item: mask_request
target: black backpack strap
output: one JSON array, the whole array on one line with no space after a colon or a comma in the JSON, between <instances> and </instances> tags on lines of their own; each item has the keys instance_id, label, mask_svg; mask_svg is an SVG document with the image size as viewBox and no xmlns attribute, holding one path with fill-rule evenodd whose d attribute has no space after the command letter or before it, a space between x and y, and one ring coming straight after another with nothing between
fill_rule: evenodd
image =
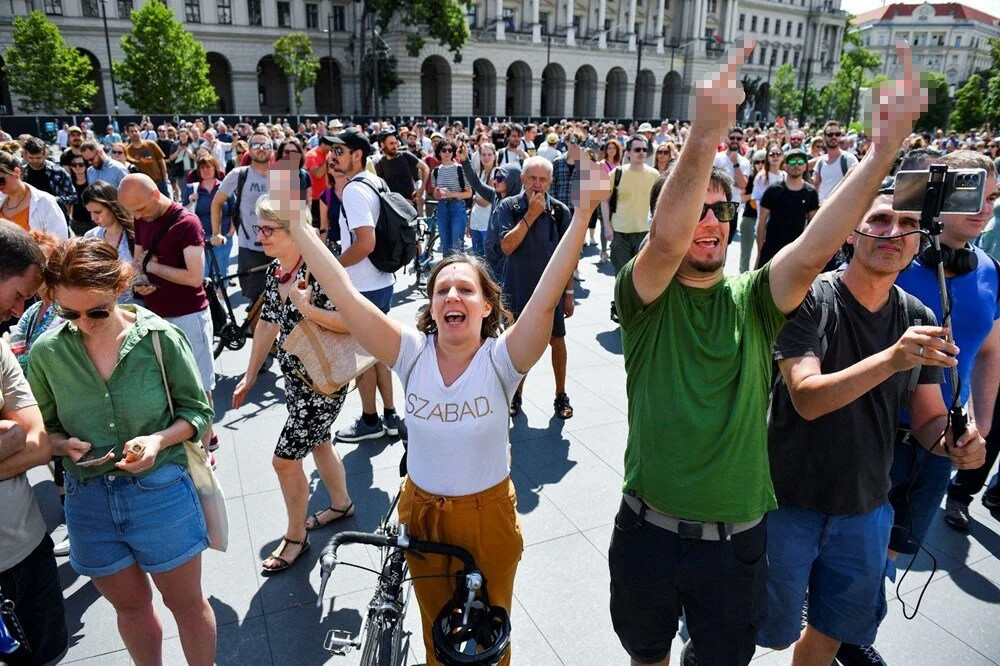
<instances>
[{"instance_id":1,"label":"black backpack strap","mask_svg":"<svg viewBox=\"0 0 1000 666\"><path fill-rule=\"evenodd\" d=\"M835 289L828 273L818 277L813 283L816 303L820 310L820 320L817 326L817 332L819 336L820 353L819 358L821 362L824 357L829 345L828 337L831 332L831 328L835 323L836 319L835 315L837 310Z\"/></svg>"},{"instance_id":2,"label":"black backpack strap","mask_svg":"<svg viewBox=\"0 0 1000 666\"><path fill-rule=\"evenodd\" d=\"M147 272L148 265L158 249L159 245L175 223L177 222L179 216L175 214L157 233L153 239L149 248L147 248L142 262L142 266L143 274Z\"/></svg>"},{"instance_id":3,"label":"black backpack strap","mask_svg":"<svg viewBox=\"0 0 1000 666\"><path fill-rule=\"evenodd\" d=\"M842 176L846 176L848 168L847 164L846 155L845 154L841 154L839 162L840 162L840 167L842 172Z\"/></svg>"},{"instance_id":4,"label":"black backpack strap","mask_svg":"<svg viewBox=\"0 0 1000 666\"><path fill-rule=\"evenodd\" d=\"M997 302L1000 303L1000 262L996 261L998 260L988 253L985 253L989 256L995 267L997 275Z\"/></svg>"},{"instance_id":5,"label":"black backpack strap","mask_svg":"<svg viewBox=\"0 0 1000 666\"><path fill-rule=\"evenodd\" d=\"M233 221L238 233L242 231L242 221L241 206L243 194L243 189L247 180L250 166L239 167L239 173L237 181L237 186L234 195L235 200L234 211L232 215Z\"/></svg>"},{"instance_id":6,"label":"black backpack strap","mask_svg":"<svg viewBox=\"0 0 1000 666\"><path fill-rule=\"evenodd\" d=\"M458 168L458 176L461 192L465 190L467 186L463 167L459 163Z\"/></svg>"},{"instance_id":7,"label":"black backpack strap","mask_svg":"<svg viewBox=\"0 0 1000 666\"><path fill-rule=\"evenodd\" d=\"M611 194L609 200L609 215L611 218L615 214L617 209L618 189L622 178L623 170L621 166L615 168L613 175L613 184Z\"/></svg>"},{"instance_id":8,"label":"black backpack strap","mask_svg":"<svg viewBox=\"0 0 1000 666\"><path fill-rule=\"evenodd\" d=\"M904 314L906 327L917 326L924 324L925 309L922 303L916 298L910 295L897 285L893 285L901 302L901 310ZM917 365L909 371L909 376L907 382L907 391L911 392L916 389L923 365Z\"/></svg>"}]
</instances>

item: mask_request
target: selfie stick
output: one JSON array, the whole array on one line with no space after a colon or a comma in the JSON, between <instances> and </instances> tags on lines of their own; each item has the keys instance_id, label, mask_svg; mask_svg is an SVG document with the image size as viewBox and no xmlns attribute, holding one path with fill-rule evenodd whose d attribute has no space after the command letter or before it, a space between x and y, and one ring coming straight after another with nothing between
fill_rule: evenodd
<instances>
[{"instance_id":1,"label":"selfie stick","mask_svg":"<svg viewBox=\"0 0 1000 666\"><path fill-rule=\"evenodd\" d=\"M936 269L943 317L942 326L948 330L946 338L949 342L954 342L951 330L951 315L944 266L941 257L940 235L944 229L939 217L943 208L946 189L945 178L948 170L947 165L934 164L930 166L923 205L920 218L920 226L929 233L929 238L936 260ZM955 442L966 430L967 420L960 404L958 391L959 381L957 368L953 366L950 369L950 381L954 396L952 402L949 406L953 437Z\"/></svg>"}]
</instances>

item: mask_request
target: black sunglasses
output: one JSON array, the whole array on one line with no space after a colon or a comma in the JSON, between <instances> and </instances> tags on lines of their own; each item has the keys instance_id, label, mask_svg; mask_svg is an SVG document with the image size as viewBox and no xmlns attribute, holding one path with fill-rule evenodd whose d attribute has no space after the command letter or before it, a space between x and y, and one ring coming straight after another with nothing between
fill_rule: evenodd
<instances>
[{"instance_id":1,"label":"black sunglasses","mask_svg":"<svg viewBox=\"0 0 1000 666\"><path fill-rule=\"evenodd\" d=\"M262 235L266 238L270 238L277 230L277 228L258 225L252 225L251 228L255 236Z\"/></svg>"},{"instance_id":2,"label":"black sunglasses","mask_svg":"<svg viewBox=\"0 0 1000 666\"><path fill-rule=\"evenodd\" d=\"M445 148L441 148L440 152L443 153L454 153L453 149L449 147L443 147Z\"/></svg>"},{"instance_id":3,"label":"black sunglasses","mask_svg":"<svg viewBox=\"0 0 1000 666\"><path fill-rule=\"evenodd\" d=\"M834 137L838 137L842 136L843 132L827 132L826 131L825 136L833 138Z\"/></svg>"},{"instance_id":4,"label":"black sunglasses","mask_svg":"<svg viewBox=\"0 0 1000 666\"><path fill-rule=\"evenodd\" d=\"M783 156L783 152L777 151L779 152L771 152L767 155L770 157L779 157Z\"/></svg>"},{"instance_id":5,"label":"black sunglasses","mask_svg":"<svg viewBox=\"0 0 1000 666\"><path fill-rule=\"evenodd\" d=\"M722 201L711 204L703 204L703 209L699 221L704 220L709 210L712 210L716 218L720 222L730 222L735 219L739 204L735 202Z\"/></svg>"},{"instance_id":6,"label":"black sunglasses","mask_svg":"<svg viewBox=\"0 0 1000 666\"><path fill-rule=\"evenodd\" d=\"M59 316L66 320L73 321L77 320L84 316L89 319L94 320L103 320L108 318L113 310L116 306L112 304L107 306L92 309L82 312L66 309L61 306L57 307Z\"/></svg>"},{"instance_id":7,"label":"black sunglasses","mask_svg":"<svg viewBox=\"0 0 1000 666\"><path fill-rule=\"evenodd\" d=\"M728 137L729 141L742 141L744 137L740 135L733 135Z\"/></svg>"},{"instance_id":8,"label":"black sunglasses","mask_svg":"<svg viewBox=\"0 0 1000 666\"><path fill-rule=\"evenodd\" d=\"M632 152L637 152L648 153L648 148L644 147L636 147L632 148Z\"/></svg>"},{"instance_id":9,"label":"black sunglasses","mask_svg":"<svg viewBox=\"0 0 1000 666\"><path fill-rule=\"evenodd\" d=\"M87 166L85 162L77 162L75 161L70 163L71 168L72 167L83 167Z\"/></svg>"}]
</instances>

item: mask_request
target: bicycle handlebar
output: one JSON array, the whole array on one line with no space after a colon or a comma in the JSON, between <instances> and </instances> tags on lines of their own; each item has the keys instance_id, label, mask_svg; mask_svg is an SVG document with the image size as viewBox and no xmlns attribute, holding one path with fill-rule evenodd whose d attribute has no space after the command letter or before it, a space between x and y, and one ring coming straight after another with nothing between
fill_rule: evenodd
<instances>
[{"instance_id":1,"label":"bicycle handlebar","mask_svg":"<svg viewBox=\"0 0 1000 666\"><path fill-rule=\"evenodd\" d=\"M317 607L321 607L324 592L330 576L338 563L337 551L342 544L358 543L381 547L388 547L428 554L436 554L455 557L461 561L466 572L478 569L473 555L463 548L449 544L429 541L422 541L414 538L404 537L404 543L399 543L398 536L389 536L362 532L346 531L334 535L322 552L319 561L321 569L321 584L317 599Z\"/></svg>"}]
</instances>

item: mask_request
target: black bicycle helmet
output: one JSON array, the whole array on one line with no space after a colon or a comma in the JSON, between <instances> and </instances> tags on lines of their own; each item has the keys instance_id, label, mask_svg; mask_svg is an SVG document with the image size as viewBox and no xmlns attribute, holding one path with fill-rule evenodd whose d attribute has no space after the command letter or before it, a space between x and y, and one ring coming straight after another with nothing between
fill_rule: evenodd
<instances>
[{"instance_id":1,"label":"black bicycle helmet","mask_svg":"<svg viewBox=\"0 0 1000 666\"><path fill-rule=\"evenodd\" d=\"M444 666L494 666L500 662L509 650L511 625L507 611L500 607L490 606L484 588L482 596L472 603L467 621L463 623L465 586L460 586L453 599L443 607L434 624L432 631L435 656Z\"/></svg>"}]
</instances>

